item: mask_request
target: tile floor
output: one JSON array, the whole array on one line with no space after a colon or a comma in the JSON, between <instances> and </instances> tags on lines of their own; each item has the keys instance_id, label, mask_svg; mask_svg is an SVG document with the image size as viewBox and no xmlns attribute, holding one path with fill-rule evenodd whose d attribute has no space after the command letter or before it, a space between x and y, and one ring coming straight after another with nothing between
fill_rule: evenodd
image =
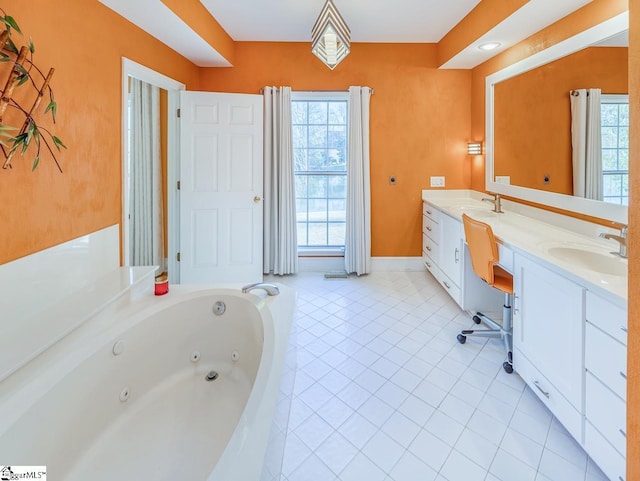
<instances>
[{"instance_id":1,"label":"tile floor","mask_svg":"<svg viewBox=\"0 0 640 481\"><path fill-rule=\"evenodd\" d=\"M292 286L299 292L292 341L297 347L297 370L283 465L283 481L599 481L607 479L585 453L516 374L508 375L501 369L504 353L500 342L470 338L464 346L456 342L458 330L474 325L468 315L460 310L427 272L376 273L358 278L324 280L322 273L307 273L271 280Z\"/></svg>"}]
</instances>

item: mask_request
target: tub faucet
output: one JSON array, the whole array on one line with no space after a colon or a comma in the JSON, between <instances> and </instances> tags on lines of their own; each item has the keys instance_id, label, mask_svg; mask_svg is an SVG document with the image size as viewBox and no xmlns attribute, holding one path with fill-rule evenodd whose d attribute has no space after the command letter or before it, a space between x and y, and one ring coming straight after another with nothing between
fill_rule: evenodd
<instances>
[{"instance_id":1,"label":"tub faucet","mask_svg":"<svg viewBox=\"0 0 640 481\"><path fill-rule=\"evenodd\" d=\"M622 258L627 258L627 231L628 227L625 225L623 225L620 230L620 235L601 233L600 237L607 239L611 239L617 241L619 244L619 252L612 253L619 256Z\"/></svg>"},{"instance_id":2,"label":"tub faucet","mask_svg":"<svg viewBox=\"0 0 640 481\"><path fill-rule=\"evenodd\" d=\"M494 209L493 207L492 211L498 213L503 213L502 209L501 208L501 199L500 194L495 193L497 194L494 194L494 199L488 198L482 198L481 200L483 201L490 202L494 204Z\"/></svg>"},{"instance_id":3,"label":"tub faucet","mask_svg":"<svg viewBox=\"0 0 640 481\"><path fill-rule=\"evenodd\" d=\"M242 288L242 293L248 293L255 289L261 289L266 291L269 296L274 296L279 295L280 291L278 287L272 284L260 282L247 285Z\"/></svg>"}]
</instances>

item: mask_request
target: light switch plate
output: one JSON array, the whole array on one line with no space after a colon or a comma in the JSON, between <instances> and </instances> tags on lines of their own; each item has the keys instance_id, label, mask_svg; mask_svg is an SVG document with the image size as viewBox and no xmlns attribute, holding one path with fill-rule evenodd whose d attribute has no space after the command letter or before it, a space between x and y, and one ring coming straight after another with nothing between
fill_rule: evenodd
<instances>
[{"instance_id":1,"label":"light switch plate","mask_svg":"<svg viewBox=\"0 0 640 481\"><path fill-rule=\"evenodd\" d=\"M430 179L430 186L433 187L445 187L445 177L443 176L431 176Z\"/></svg>"},{"instance_id":2,"label":"light switch plate","mask_svg":"<svg viewBox=\"0 0 640 481\"><path fill-rule=\"evenodd\" d=\"M503 184L510 185L510 176L496 176L495 178L495 182L498 183Z\"/></svg>"}]
</instances>

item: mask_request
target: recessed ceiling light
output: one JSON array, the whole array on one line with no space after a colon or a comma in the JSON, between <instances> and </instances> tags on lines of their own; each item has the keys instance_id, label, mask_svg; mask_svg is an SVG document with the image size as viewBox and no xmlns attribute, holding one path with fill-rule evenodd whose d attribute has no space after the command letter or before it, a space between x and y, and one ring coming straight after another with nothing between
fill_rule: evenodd
<instances>
[{"instance_id":1,"label":"recessed ceiling light","mask_svg":"<svg viewBox=\"0 0 640 481\"><path fill-rule=\"evenodd\" d=\"M489 51L489 50L493 50L497 48L501 45L499 42L487 42L489 43L485 43L478 46L479 49Z\"/></svg>"}]
</instances>

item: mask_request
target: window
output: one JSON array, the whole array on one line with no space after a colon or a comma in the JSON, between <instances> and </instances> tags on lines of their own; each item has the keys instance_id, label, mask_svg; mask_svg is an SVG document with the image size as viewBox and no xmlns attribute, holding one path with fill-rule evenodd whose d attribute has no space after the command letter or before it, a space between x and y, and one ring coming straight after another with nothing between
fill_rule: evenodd
<instances>
[{"instance_id":1,"label":"window","mask_svg":"<svg viewBox=\"0 0 640 481\"><path fill-rule=\"evenodd\" d=\"M298 245L299 250L332 251L344 247L346 219L346 179L348 93L294 93L292 97L292 117Z\"/></svg>"},{"instance_id":2,"label":"window","mask_svg":"<svg viewBox=\"0 0 640 481\"><path fill-rule=\"evenodd\" d=\"M612 203L628 205L629 187L629 112L628 95L603 95L601 99L602 161L603 165L603 200Z\"/></svg>"}]
</instances>

